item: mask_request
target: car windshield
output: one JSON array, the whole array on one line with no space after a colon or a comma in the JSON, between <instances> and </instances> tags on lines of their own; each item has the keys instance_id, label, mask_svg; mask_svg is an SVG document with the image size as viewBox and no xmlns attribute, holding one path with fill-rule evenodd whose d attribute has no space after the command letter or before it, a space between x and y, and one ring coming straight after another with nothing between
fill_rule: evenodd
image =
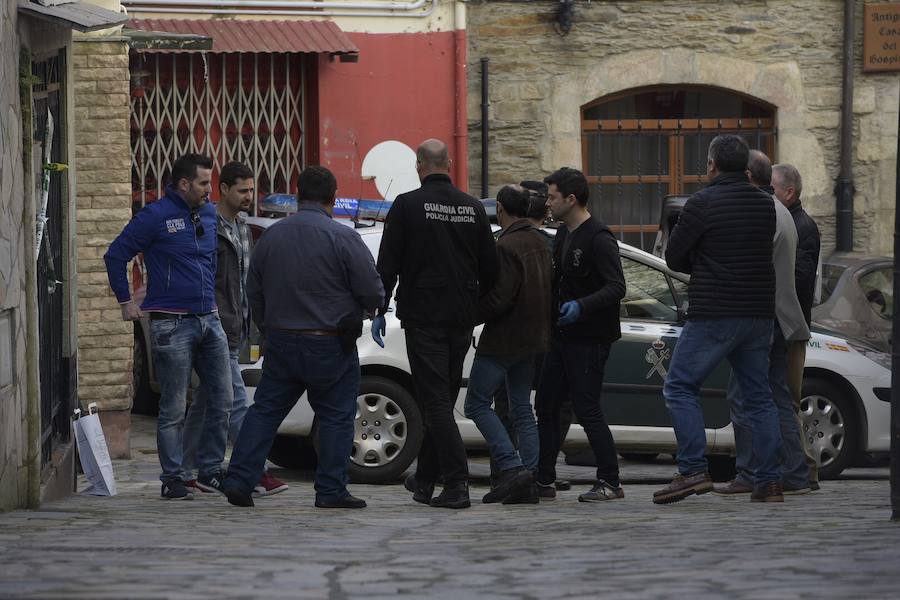
<instances>
[{"instance_id":1,"label":"car windshield","mask_svg":"<svg viewBox=\"0 0 900 600\"><path fill-rule=\"evenodd\" d=\"M863 275L859 279L859 284L872 310L880 317L886 320L891 320L893 315L893 273L892 268L886 267L874 270Z\"/></svg>"}]
</instances>

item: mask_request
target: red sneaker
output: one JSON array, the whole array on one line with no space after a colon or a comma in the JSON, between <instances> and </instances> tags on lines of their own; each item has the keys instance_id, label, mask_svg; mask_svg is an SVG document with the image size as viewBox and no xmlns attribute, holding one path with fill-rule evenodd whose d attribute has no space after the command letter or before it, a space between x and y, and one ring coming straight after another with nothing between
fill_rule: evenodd
<instances>
[{"instance_id":1,"label":"red sneaker","mask_svg":"<svg viewBox=\"0 0 900 600\"><path fill-rule=\"evenodd\" d=\"M184 482L184 484L188 491L192 493L196 496L203 494L207 494L216 493L206 489L202 488L197 485L197 479L192 479Z\"/></svg>"},{"instance_id":2,"label":"red sneaker","mask_svg":"<svg viewBox=\"0 0 900 600\"><path fill-rule=\"evenodd\" d=\"M272 495L286 490L290 487L286 483L273 476L266 470L261 477L259 482L254 488L252 495L258 497Z\"/></svg>"}]
</instances>

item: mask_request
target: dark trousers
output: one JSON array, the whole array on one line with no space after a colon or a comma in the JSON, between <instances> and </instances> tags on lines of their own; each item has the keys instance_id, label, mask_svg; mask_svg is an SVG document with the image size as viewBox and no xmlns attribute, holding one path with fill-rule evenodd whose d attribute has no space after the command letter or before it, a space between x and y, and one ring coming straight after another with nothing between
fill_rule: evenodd
<instances>
[{"instance_id":1,"label":"dark trousers","mask_svg":"<svg viewBox=\"0 0 900 600\"><path fill-rule=\"evenodd\" d=\"M316 498L321 501L335 501L347 496L347 469L352 449L360 379L359 363L356 349L344 351L337 337L313 336L272 330L268 336L262 376L254 396L254 402L247 411L231 457L226 484L249 494L263 474L265 463L278 428L305 391L317 419L318 461L315 482Z\"/></svg>"},{"instance_id":2,"label":"dark trousers","mask_svg":"<svg viewBox=\"0 0 900 600\"><path fill-rule=\"evenodd\" d=\"M454 408L461 385L463 362L471 343L472 328L405 328L407 352L413 381L416 401L422 414L425 427L423 440L418 459L416 477L420 482L436 482L442 475L446 486L466 481L468 477L467 455L454 416Z\"/></svg>"},{"instance_id":3,"label":"dark trousers","mask_svg":"<svg viewBox=\"0 0 900 600\"><path fill-rule=\"evenodd\" d=\"M560 434L561 423L560 414L561 405L567 398L571 401L574 414L584 429L596 459L598 479L602 479L614 487L619 485L618 459L613 438L602 410L601 395L605 365L611 348L609 343L587 345L570 343L554 338L551 342L550 350L546 355L539 389L536 398L536 407L540 444L540 454L538 470L538 481L543 484L552 484L556 478L556 463L562 440Z\"/></svg>"}]
</instances>

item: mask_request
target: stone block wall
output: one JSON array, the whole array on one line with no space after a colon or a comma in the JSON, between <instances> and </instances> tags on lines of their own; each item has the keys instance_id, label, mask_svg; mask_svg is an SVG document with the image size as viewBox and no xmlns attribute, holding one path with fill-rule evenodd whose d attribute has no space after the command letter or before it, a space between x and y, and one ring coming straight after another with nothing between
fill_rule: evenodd
<instances>
[{"instance_id":1,"label":"stone block wall","mask_svg":"<svg viewBox=\"0 0 900 600\"><path fill-rule=\"evenodd\" d=\"M75 38L73 45L75 144L75 161L77 193L78 347L79 364L78 393L82 408L95 401L98 405L112 457L125 457L129 452L130 413L132 394L133 324L122 321L120 308L108 284L103 257L110 243L131 218L131 165L129 108L130 94L127 44L120 39L86 38Z\"/></svg>"},{"instance_id":2,"label":"stone block wall","mask_svg":"<svg viewBox=\"0 0 900 600\"><path fill-rule=\"evenodd\" d=\"M835 202L833 188L839 169L839 137L841 93L843 2L828 0L727 0L598 0L575 3L573 27L567 35L558 34L553 18L557 3L488 2L468 4L468 90L470 187L480 189L481 172L480 58L490 57L490 193L504 184L545 174L560 166L581 166L580 106L598 98L635 87L662 84L694 84L715 86L756 97L777 107L778 139L776 160L796 164L804 179L803 204L820 225L825 255L833 250ZM900 73L868 74L861 73L863 0L857 1L853 171L857 191L854 206L854 250L890 255L892 242Z\"/></svg>"},{"instance_id":3,"label":"stone block wall","mask_svg":"<svg viewBox=\"0 0 900 600\"><path fill-rule=\"evenodd\" d=\"M33 236L27 236L24 220L26 203L23 158L23 139L19 76L20 41L17 32L17 15L15 3L0 3L0 511L34 504L29 492L29 468L34 469L38 450L30 447L27 425L29 421L27 393L26 352L26 280L27 274L26 261L34 259L26 244L33 243Z\"/></svg>"}]
</instances>

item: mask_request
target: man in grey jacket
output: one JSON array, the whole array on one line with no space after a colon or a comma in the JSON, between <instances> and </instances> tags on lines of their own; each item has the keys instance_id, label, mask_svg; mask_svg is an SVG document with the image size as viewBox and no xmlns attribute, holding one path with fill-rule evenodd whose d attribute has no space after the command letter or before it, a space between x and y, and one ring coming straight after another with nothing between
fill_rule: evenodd
<instances>
[{"instance_id":1,"label":"man in grey jacket","mask_svg":"<svg viewBox=\"0 0 900 600\"><path fill-rule=\"evenodd\" d=\"M794 411L791 391L786 380L789 346L797 344L805 345L811 336L796 293L794 271L798 236L791 213L774 196L771 184L772 167L767 155L752 149L748 166L748 177L753 184L772 195L776 214L776 231L773 240L773 262L776 280L775 307L776 316L772 346L770 352L769 382L778 413L783 446L779 457L781 463L783 492L786 496L810 492L802 437ZM751 433L742 400L741 391L732 377L728 393L731 404L731 417L735 438L737 475L734 481L714 488L714 493L724 496L733 496L752 492L754 466Z\"/></svg>"},{"instance_id":2,"label":"man in grey jacket","mask_svg":"<svg viewBox=\"0 0 900 600\"><path fill-rule=\"evenodd\" d=\"M246 280L250 262L251 236L245 215L254 197L254 176L249 167L239 162L229 162L222 167L219 176L220 197L216 205L218 242L215 292L219 318L228 340L233 401L229 412L228 439L232 444L236 441L245 415L250 405L240 369L239 355L249 336L250 328L250 309L246 291ZM200 386L195 392L184 422L183 464L185 485L195 494L219 491L195 481L192 474L196 460L196 451L201 437L207 397L204 386ZM253 496L268 496L288 489L288 485L265 471L253 491Z\"/></svg>"}]
</instances>

